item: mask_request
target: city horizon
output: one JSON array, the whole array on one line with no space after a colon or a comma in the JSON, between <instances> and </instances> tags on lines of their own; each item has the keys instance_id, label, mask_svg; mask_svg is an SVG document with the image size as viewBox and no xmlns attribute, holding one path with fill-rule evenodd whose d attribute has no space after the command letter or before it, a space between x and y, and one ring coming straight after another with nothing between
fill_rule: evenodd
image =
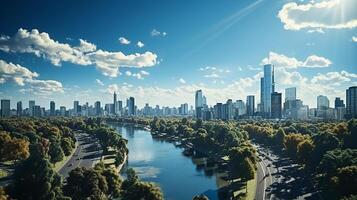
<instances>
[{"instance_id":1,"label":"city horizon","mask_svg":"<svg viewBox=\"0 0 357 200\"><path fill-rule=\"evenodd\" d=\"M10 99L12 108L16 107L16 101L21 100L25 102L34 99L39 105L47 107L50 100L55 100L58 105L71 106L74 100L93 103L98 100L102 102L110 102L112 92L117 92L122 101L131 96L137 98L137 105L142 107L147 103L152 105L177 106L184 102L194 105L194 92L200 89L204 90L207 97L207 104L212 106L217 102L224 102L228 99L245 99L247 95L255 95L257 104L260 100L259 87L264 65L269 63L275 65L275 90L283 94L286 87L297 87L297 97L310 107L316 107L316 95L325 95L331 100L338 96L345 101L345 91L348 87L357 85L356 58L355 60L357 35L355 28L356 13L352 9L355 3L351 0L332 1L328 4L302 1L294 2L269 2L265 0L247 2L232 2L220 3L208 0L204 9L197 1L190 4L196 11L179 12L174 10L180 3L169 4L162 2L157 4L159 10L172 10L171 14L149 12L156 7L146 2L139 10L141 20L126 21L122 18L135 18L135 13L127 12L125 8L130 9L135 7L135 3L123 2L116 2L110 7L100 4L109 16L95 17L92 11L99 7L94 4L87 4L84 12L76 19L83 24L77 24L66 16L61 15L61 10L49 3L28 2L15 6L8 2L1 12L0 43L0 94L2 99ZM69 15L75 15L81 3L63 2L68 8ZM319 12L323 12L327 15L344 16L330 21L324 18L316 18ZM52 14L46 17L40 12L32 12L37 6L45 9ZM29 16L27 21L16 18L16 10L22 10L22 16ZM48 20L54 20L62 25L62 30ZM96 19L91 22L91 26L85 26L87 19ZM213 14L209 9L217 7L221 9ZM302 6L310 6L310 10L304 10ZM315 18L320 23L314 24ZM121 11L116 13L116 7ZM171 26L174 21L177 26Z\"/></svg>"}]
</instances>

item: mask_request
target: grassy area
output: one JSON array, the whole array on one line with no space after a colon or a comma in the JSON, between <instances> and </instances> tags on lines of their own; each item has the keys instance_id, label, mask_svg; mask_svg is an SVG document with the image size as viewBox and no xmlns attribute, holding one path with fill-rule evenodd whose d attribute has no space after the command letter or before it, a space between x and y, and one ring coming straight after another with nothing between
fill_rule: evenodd
<instances>
[{"instance_id":1,"label":"grassy area","mask_svg":"<svg viewBox=\"0 0 357 200\"><path fill-rule=\"evenodd\" d=\"M4 170L5 169L0 169L0 178L5 177L8 175L8 171Z\"/></svg>"},{"instance_id":2,"label":"grassy area","mask_svg":"<svg viewBox=\"0 0 357 200\"><path fill-rule=\"evenodd\" d=\"M256 180L257 176L255 172L254 177L254 179L249 180L247 184L247 188L245 182L244 183L240 188L240 189L235 191L234 193L234 197L238 197L236 199L254 200L256 190L257 182Z\"/></svg>"}]
</instances>

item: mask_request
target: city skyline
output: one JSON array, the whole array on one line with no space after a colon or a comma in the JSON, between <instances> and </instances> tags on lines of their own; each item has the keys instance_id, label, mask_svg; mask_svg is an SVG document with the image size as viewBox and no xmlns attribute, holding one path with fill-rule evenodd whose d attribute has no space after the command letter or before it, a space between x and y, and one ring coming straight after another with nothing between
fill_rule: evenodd
<instances>
[{"instance_id":1,"label":"city skyline","mask_svg":"<svg viewBox=\"0 0 357 200\"><path fill-rule=\"evenodd\" d=\"M183 103L194 105L194 93L201 89L207 98L207 104L211 106L229 99L240 99L245 101L248 95L254 95L255 106L260 102L260 80L263 76L263 65L270 63L275 65L275 91L281 93L284 101L286 88L296 87L297 92L296 97L310 107L316 107L316 96L321 95L327 96L331 103L337 96L346 102L345 91L348 87L357 85L357 61L355 57L357 53L356 26L357 14L353 10L357 3L351 0L326 1L329 6L322 6L321 1L279 1L260 0L241 2L223 2L207 1L203 7L201 2L191 2L187 5L193 9L187 9L182 2L171 3L159 1L155 4L144 2L142 7L136 8L140 15L126 11L134 8L137 4L125 1L112 4L86 4L67 1L60 3L68 8L68 15L63 15L60 9L47 2L24 2L15 6L15 3L8 2L1 8L0 47L0 99L11 99L11 108L16 108L17 101L27 102L35 98L37 105L48 107L51 100L56 101L56 105L72 106L75 99L81 102L113 102L112 92L117 92L118 98L123 101L131 96L135 97L136 103L139 107L144 107L146 103L164 106L178 106ZM330 21L316 17L322 13L336 17ZM106 11L107 15L96 15L93 10ZM38 7L47 12L34 12ZM22 12L22 19L16 17L18 12ZM79 9L84 10L80 15L75 15ZM305 5L311 8L306 10L301 9ZM122 20L127 18L136 19L130 21Z\"/></svg>"}]
</instances>

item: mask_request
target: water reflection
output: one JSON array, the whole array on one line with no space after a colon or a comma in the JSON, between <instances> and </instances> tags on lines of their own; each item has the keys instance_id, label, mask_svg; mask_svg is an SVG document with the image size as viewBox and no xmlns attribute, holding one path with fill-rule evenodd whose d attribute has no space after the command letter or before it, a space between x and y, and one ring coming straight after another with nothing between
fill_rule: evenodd
<instances>
[{"instance_id":1,"label":"water reflection","mask_svg":"<svg viewBox=\"0 0 357 200\"><path fill-rule=\"evenodd\" d=\"M136 170L140 178L146 181L153 181L160 185L164 193L165 199L174 200L181 200L192 199L194 195L204 194L212 200L219 200L217 189L228 184L227 182L217 177L216 166L208 166L207 158L200 154L196 154L192 157L187 157L182 154L183 149L176 147L171 143L161 140L153 139L150 132L128 125L116 124L112 126L117 129L128 142L129 153L127 167L131 167Z\"/></svg>"}]
</instances>

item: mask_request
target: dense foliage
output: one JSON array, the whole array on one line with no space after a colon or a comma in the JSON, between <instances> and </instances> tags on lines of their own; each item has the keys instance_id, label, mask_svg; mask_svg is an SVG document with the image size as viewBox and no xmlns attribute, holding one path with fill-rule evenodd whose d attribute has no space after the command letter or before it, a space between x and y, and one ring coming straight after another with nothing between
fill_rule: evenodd
<instances>
[{"instance_id":1,"label":"dense foliage","mask_svg":"<svg viewBox=\"0 0 357 200\"><path fill-rule=\"evenodd\" d=\"M357 179L356 169L357 167L357 120L354 119L347 122L270 122L248 121L239 122L237 125L247 131L250 137L258 142L277 147L283 147L292 159L296 159L301 164L311 173L318 179L318 185L322 187L325 196L331 199L338 199L344 196L356 195Z\"/></svg>"}]
</instances>

